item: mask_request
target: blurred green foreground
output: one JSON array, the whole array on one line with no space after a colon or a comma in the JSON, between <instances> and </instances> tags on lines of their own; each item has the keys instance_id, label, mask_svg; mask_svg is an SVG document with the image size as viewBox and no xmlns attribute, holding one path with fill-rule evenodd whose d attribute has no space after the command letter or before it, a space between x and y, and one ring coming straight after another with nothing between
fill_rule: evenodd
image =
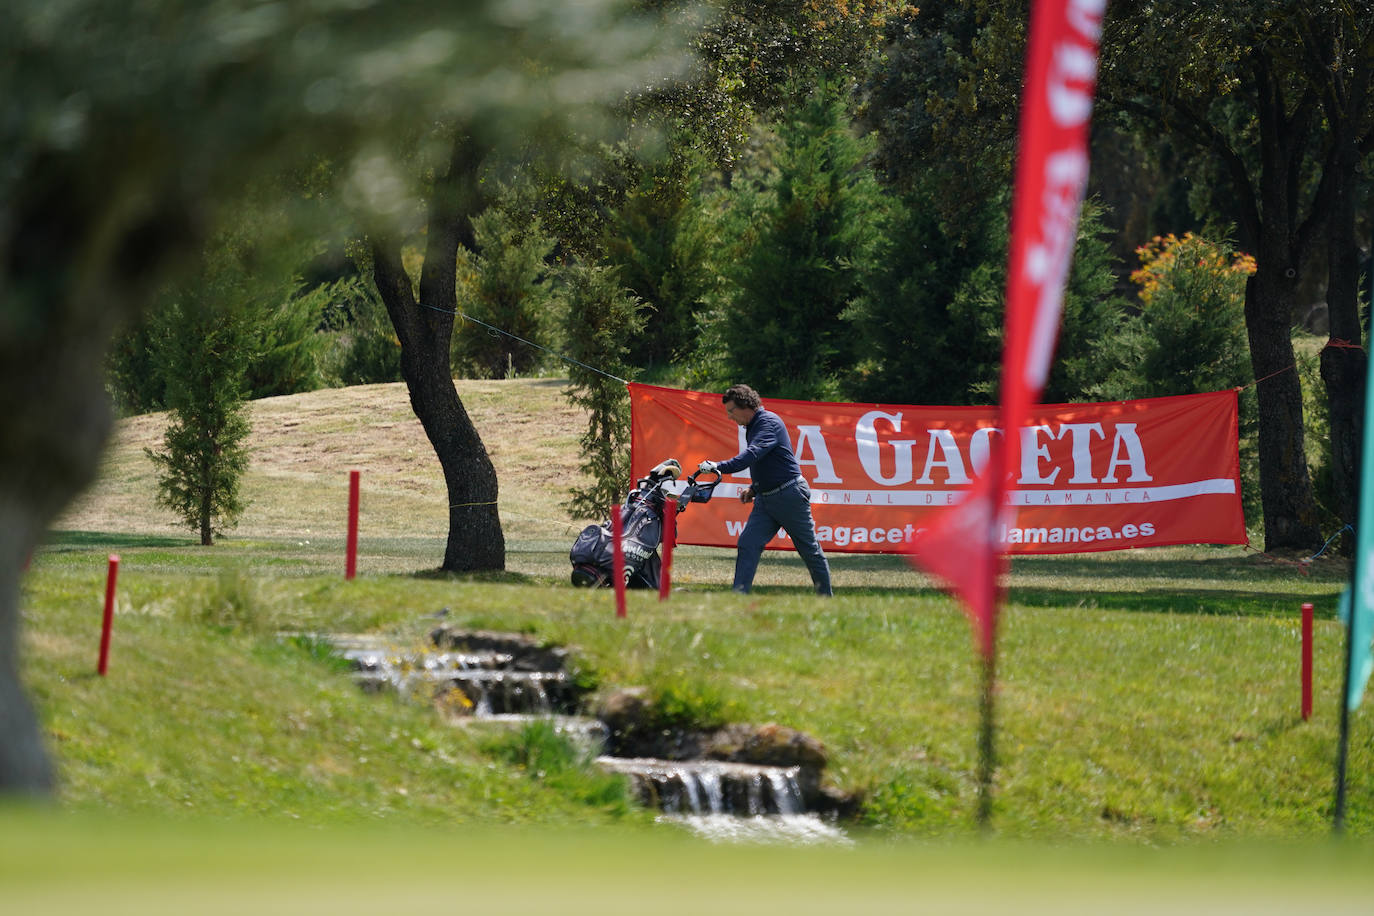
<instances>
[{"instance_id":1,"label":"blurred green foreground","mask_svg":"<svg viewBox=\"0 0 1374 916\"><path fill-rule=\"evenodd\" d=\"M1182 913L1370 913L1374 890L1369 846L1326 843L1243 845L1199 849L1049 848L996 843L948 845L904 844L847 848L712 847L656 831L516 831L486 827L469 830L317 829L278 825L236 825L75 817L46 810L11 809L0 814L0 888L7 912L53 914L255 914L419 912L620 913Z\"/></svg>"}]
</instances>

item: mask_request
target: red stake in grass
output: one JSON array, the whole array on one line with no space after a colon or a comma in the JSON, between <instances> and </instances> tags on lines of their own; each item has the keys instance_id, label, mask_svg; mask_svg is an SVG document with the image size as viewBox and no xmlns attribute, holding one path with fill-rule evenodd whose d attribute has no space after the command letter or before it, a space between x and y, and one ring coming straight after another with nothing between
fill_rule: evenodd
<instances>
[{"instance_id":1,"label":"red stake in grass","mask_svg":"<svg viewBox=\"0 0 1374 916\"><path fill-rule=\"evenodd\" d=\"M346 580L352 580L356 576L357 534L359 507L359 494L360 474L359 470L350 470L347 541L346 546Z\"/></svg>"},{"instance_id":2,"label":"red stake in grass","mask_svg":"<svg viewBox=\"0 0 1374 916\"><path fill-rule=\"evenodd\" d=\"M108 570L98 664L98 674L102 677L106 676L113 618L116 582L120 559L118 555L110 554L108 560Z\"/></svg>"},{"instance_id":3,"label":"red stake in grass","mask_svg":"<svg viewBox=\"0 0 1374 916\"><path fill-rule=\"evenodd\" d=\"M620 506L612 506L610 513L613 541L612 549L613 555L613 586L615 591L616 611L616 618L626 618L626 604L625 593L626 587L624 554L622 542L623 524Z\"/></svg>"},{"instance_id":4,"label":"red stake in grass","mask_svg":"<svg viewBox=\"0 0 1374 916\"><path fill-rule=\"evenodd\" d=\"M675 545L677 505L676 501L670 499L665 502L665 512L662 543L663 551L659 592L660 601L667 600L670 592L670 574L673 550Z\"/></svg>"},{"instance_id":5,"label":"red stake in grass","mask_svg":"<svg viewBox=\"0 0 1374 916\"><path fill-rule=\"evenodd\" d=\"M1301 605L1302 617L1301 629L1302 633L1301 666L1301 716L1304 722L1310 719L1313 700L1312 692L1313 644L1313 618L1314 606L1310 602Z\"/></svg>"}]
</instances>

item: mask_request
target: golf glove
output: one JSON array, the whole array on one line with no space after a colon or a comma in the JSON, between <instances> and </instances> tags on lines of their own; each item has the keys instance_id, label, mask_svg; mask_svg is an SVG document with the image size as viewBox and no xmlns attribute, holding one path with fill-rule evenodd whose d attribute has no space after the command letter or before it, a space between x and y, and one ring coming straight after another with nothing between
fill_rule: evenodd
<instances>
[{"instance_id":1,"label":"golf glove","mask_svg":"<svg viewBox=\"0 0 1374 916\"><path fill-rule=\"evenodd\" d=\"M709 473L717 470L718 464L717 462L709 460L704 460L699 463L698 469L699 471Z\"/></svg>"}]
</instances>

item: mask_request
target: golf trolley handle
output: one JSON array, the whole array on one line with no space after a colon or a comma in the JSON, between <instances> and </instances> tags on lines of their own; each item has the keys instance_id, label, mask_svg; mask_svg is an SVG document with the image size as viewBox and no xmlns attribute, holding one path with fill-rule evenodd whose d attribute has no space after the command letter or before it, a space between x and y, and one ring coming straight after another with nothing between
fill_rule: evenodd
<instances>
[{"instance_id":1,"label":"golf trolley handle","mask_svg":"<svg viewBox=\"0 0 1374 916\"><path fill-rule=\"evenodd\" d=\"M721 480L723 475L717 470L704 472L699 469L687 477L687 485L683 491L677 498L677 512L681 513L690 502L707 502L711 497L713 489ZM704 473L714 475L714 479L704 483L699 483L698 478Z\"/></svg>"},{"instance_id":2,"label":"golf trolley handle","mask_svg":"<svg viewBox=\"0 0 1374 916\"><path fill-rule=\"evenodd\" d=\"M704 473L714 474L715 479L705 482L702 486L713 486L719 483L723 476L718 470L707 471L698 470L690 475L687 479L689 484L696 484L699 476Z\"/></svg>"}]
</instances>

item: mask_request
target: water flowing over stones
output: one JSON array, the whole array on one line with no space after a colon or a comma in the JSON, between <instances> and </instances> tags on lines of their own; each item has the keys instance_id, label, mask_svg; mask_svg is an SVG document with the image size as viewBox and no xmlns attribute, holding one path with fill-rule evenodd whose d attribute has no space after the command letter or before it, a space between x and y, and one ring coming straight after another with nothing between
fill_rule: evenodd
<instances>
[{"instance_id":1,"label":"water flowing over stones","mask_svg":"<svg viewBox=\"0 0 1374 916\"><path fill-rule=\"evenodd\" d=\"M557 664L551 669L532 667L529 656L482 645L462 651L403 652L381 645L364 645L356 638L350 643L337 644L341 654L355 665L355 680L367 691L391 689L410 695L428 691L443 705L445 689L450 692L449 706L468 709L476 716L489 717L538 714L548 716L577 704L577 691L567 675L561 656L543 650L533 655L536 662Z\"/></svg>"},{"instance_id":2,"label":"water flowing over stones","mask_svg":"<svg viewBox=\"0 0 1374 916\"><path fill-rule=\"evenodd\" d=\"M795 815L803 813L802 795L796 778L800 768L770 767L714 761L680 762L649 758L625 758L602 756L596 762L605 769L633 777L643 803L668 813L689 814Z\"/></svg>"},{"instance_id":3,"label":"water flowing over stones","mask_svg":"<svg viewBox=\"0 0 1374 916\"><path fill-rule=\"evenodd\" d=\"M592 698L569 671L567 651L518 634L440 627L430 634L431 647L403 651L371 637L333 637L334 650L352 663L354 680L366 691L393 690L433 704L455 724L519 726L545 720L603 769L626 776L641 803L711 840L808 843L848 841L834 822L853 811L854 800L821 783L826 757L823 746L812 737L783 726L733 724L708 732L659 725L646 691L634 688L611 690Z\"/></svg>"}]
</instances>

